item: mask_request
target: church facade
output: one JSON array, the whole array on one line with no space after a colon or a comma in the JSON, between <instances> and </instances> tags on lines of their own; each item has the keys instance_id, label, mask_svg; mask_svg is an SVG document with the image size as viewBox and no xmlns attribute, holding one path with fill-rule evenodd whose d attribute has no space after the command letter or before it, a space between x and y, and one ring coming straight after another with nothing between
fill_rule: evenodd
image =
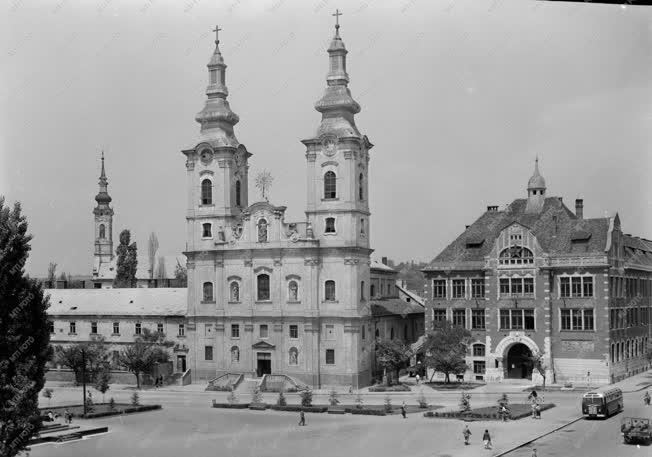
<instances>
[{"instance_id":1,"label":"church facade","mask_svg":"<svg viewBox=\"0 0 652 457\"><path fill-rule=\"evenodd\" d=\"M501 381L507 377L542 382L541 374L530 365L533 356L541 355L547 382L611 383L650 368L650 363L646 356L652 335L652 241L623 233L619 216L584 219L583 200L577 198L574 212L564 205L561 197L547 197L545 180L539 172L538 163L527 187L527 199L516 199L504 209L492 206L440 253L426 269L426 322L429 329L435 321L448 320L469 330L473 336L467 355L468 370L463 376L469 380Z\"/></svg>"},{"instance_id":2,"label":"church facade","mask_svg":"<svg viewBox=\"0 0 652 457\"><path fill-rule=\"evenodd\" d=\"M354 117L361 109L348 88L349 78L345 68L347 52L337 26L328 50L329 66L324 94L314 107L323 117L314 134L304 140L307 183L306 220L295 222L285 221L285 208L265 200L250 202L248 169L253 155L236 137L234 129L240 118L231 109L227 100L226 67L217 39L214 53L209 63L205 107L195 116L201 131L190 147L182 151L186 158L187 182L187 256L188 280L187 340L189 348L187 366L193 371L193 379L211 379L228 372L260 377L264 374L285 374L302 383L318 387L325 385L364 385L370 382L372 366L370 294L370 219L368 181L369 154L372 144L357 128Z\"/></svg>"}]
</instances>

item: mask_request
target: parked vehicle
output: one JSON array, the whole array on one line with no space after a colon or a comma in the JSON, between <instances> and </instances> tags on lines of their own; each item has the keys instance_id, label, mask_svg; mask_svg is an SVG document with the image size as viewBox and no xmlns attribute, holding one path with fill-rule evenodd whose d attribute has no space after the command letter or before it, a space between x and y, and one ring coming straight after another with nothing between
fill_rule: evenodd
<instances>
[{"instance_id":1,"label":"parked vehicle","mask_svg":"<svg viewBox=\"0 0 652 457\"><path fill-rule=\"evenodd\" d=\"M605 418L623 410L623 398L622 391L618 388L606 386L584 394L582 400L582 413L585 417L590 418L600 417Z\"/></svg>"},{"instance_id":2,"label":"parked vehicle","mask_svg":"<svg viewBox=\"0 0 652 457\"><path fill-rule=\"evenodd\" d=\"M652 430L650 427L650 420L646 418L638 418L626 417L622 419L621 426L621 432L623 435L623 439L624 443L629 444L635 442L649 443L652 442Z\"/></svg>"}]
</instances>

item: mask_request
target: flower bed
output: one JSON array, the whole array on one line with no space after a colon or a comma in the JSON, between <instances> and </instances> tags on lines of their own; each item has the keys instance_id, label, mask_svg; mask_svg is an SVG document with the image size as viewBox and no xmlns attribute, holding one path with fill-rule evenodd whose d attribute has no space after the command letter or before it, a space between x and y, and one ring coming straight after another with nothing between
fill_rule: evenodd
<instances>
[{"instance_id":1,"label":"flower bed","mask_svg":"<svg viewBox=\"0 0 652 457\"><path fill-rule=\"evenodd\" d=\"M83 405L80 404L67 406L59 406L51 408L41 408L42 415L50 411L57 413L63 417L65 411L68 410L75 418L95 418L140 412L162 409L162 405L139 405L135 406L130 404L120 403L115 403L112 410L109 403L94 403L91 408L87 407L87 412L84 416L83 409ZM92 408L92 412L88 410Z\"/></svg>"},{"instance_id":2,"label":"flower bed","mask_svg":"<svg viewBox=\"0 0 652 457\"><path fill-rule=\"evenodd\" d=\"M494 406L490 406L472 409L469 413L461 413L458 411L451 411L437 412L429 411L424 413L424 417L449 418L467 420L502 420L502 416L498 413L498 408ZM530 404L510 404L510 414L509 419L516 420L531 416L532 410ZM554 403L540 404L540 410L543 411L555 407Z\"/></svg>"},{"instance_id":3,"label":"flower bed","mask_svg":"<svg viewBox=\"0 0 652 457\"><path fill-rule=\"evenodd\" d=\"M447 383L443 382L425 382L422 383L435 390L471 390L481 386L486 385L481 383L454 382Z\"/></svg>"},{"instance_id":4,"label":"flower bed","mask_svg":"<svg viewBox=\"0 0 652 457\"><path fill-rule=\"evenodd\" d=\"M369 387L369 392L392 392L411 391L411 389L408 385L402 384L397 385L388 386L382 385L377 385Z\"/></svg>"},{"instance_id":5,"label":"flower bed","mask_svg":"<svg viewBox=\"0 0 652 457\"><path fill-rule=\"evenodd\" d=\"M315 413L323 413L328 410L328 406L310 406L310 407L298 405L289 405L283 406L275 405L271 405L270 409L278 411L286 411L299 412L299 411Z\"/></svg>"},{"instance_id":6,"label":"flower bed","mask_svg":"<svg viewBox=\"0 0 652 457\"><path fill-rule=\"evenodd\" d=\"M213 399L212 406L212 407L216 408L220 408L241 409L245 409L249 408L250 404L248 403L218 403L214 400Z\"/></svg>"}]
</instances>

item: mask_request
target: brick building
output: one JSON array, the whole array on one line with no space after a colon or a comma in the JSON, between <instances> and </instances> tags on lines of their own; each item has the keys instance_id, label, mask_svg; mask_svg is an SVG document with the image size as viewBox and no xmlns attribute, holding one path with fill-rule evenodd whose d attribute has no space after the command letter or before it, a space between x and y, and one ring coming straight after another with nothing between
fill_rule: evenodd
<instances>
[{"instance_id":1,"label":"brick building","mask_svg":"<svg viewBox=\"0 0 652 457\"><path fill-rule=\"evenodd\" d=\"M652 241L622 233L619 216L584 219L582 199L575 200L575 213L565 206L561 198L547 196L545 181L538 171L538 160L533 174L528 183L526 199L516 199L504 209L492 206L440 253L426 269L426 324L431 329L433 321L447 319L470 330L474 339L468 350L466 379L497 381L507 378L524 378L540 381L540 376L526 362L533 353L543 353L547 381L607 383L632 375L649 367L645 354L649 347L652 280Z\"/></svg>"}]
</instances>

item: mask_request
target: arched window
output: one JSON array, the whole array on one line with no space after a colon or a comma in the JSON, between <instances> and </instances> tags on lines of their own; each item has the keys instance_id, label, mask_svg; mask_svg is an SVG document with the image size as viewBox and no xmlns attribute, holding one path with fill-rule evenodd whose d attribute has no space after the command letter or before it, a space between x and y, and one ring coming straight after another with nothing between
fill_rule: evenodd
<instances>
[{"instance_id":1,"label":"arched window","mask_svg":"<svg viewBox=\"0 0 652 457\"><path fill-rule=\"evenodd\" d=\"M266 219L262 218L258 221L257 228L258 226L258 242L267 242L268 240L268 225Z\"/></svg>"},{"instance_id":2,"label":"arched window","mask_svg":"<svg viewBox=\"0 0 652 457\"><path fill-rule=\"evenodd\" d=\"M364 340L366 337L366 327L367 326L363 325L361 327L361 338Z\"/></svg>"},{"instance_id":3,"label":"arched window","mask_svg":"<svg viewBox=\"0 0 652 457\"><path fill-rule=\"evenodd\" d=\"M612 343L611 346L611 359L610 359L612 363L615 362L615 344Z\"/></svg>"},{"instance_id":4,"label":"arched window","mask_svg":"<svg viewBox=\"0 0 652 457\"><path fill-rule=\"evenodd\" d=\"M240 180L237 180L235 184L235 192L236 206L241 206L241 184Z\"/></svg>"},{"instance_id":5,"label":"arched window","mask_svg":"<svg viewBox=\"0 0 652 457\"><path fill-rule=\"evenodd\" d=\"M335 301L336 294L335 293L335 281L331 280L327 280L325 283L325 300L330 301Z\"/></svg>"},{"instance_id":6,"label":"arched window","mask_svg":"<svg viewBox=\"0 0 652 457\"><path fill-rule=\"evenodd\" d=\"M370 286L370 298L374 298L375 296L375 286L376 285L372 284Z\"/></svg>"},{"instance_id":7,"label":"arched window","mask_svg":"<svg viewBox=\"0 0 652 457\"><path fill-rule=\"evenodd\" d=\"M210 223L205 223L203 224L202 225L202 237L205 238L212 238L212 224Z\"/></svg>"},{"instance_id":8,"label":"arched window","mask_svg":"<svg viewBox=\"0 0 652 457\"><path fill-rule=\"evenodd\" d=\"M365 221L366 220L362 219L360 221L360 234L364 236L365 235L366 235L365 225Z\"/></svg>"},{"instance_id":9,"label":"arched window","mask_svg":"<svg viewBox=\"0 0 652 457\"><path fill-rule=\"evenodd\" d=\"M534 257L532 251L527 248L520 246L512 246L503 250L500 254L499 263L503 265L509 265L530 264L534 263Z\"/></svg>"},{"instance_id":10,"label":"arched window","mask_svg":"<svg viewBox=\"0 0 652 457\"><path fill-rule=\"evenodd\" d=\"M364 186L363 188L364 181L364 177L363 173L360 173L359 176L359 200L364 200Z\"/></svg>"},{"instance_id":11,"label":"arched window","mask_svg":"<svg viewBox=\"0 0 652 457\"><path fill-rule=\"evenodd\" d=\"M294 302L298 301L298 283L293 280L288 283L288 300Z\"/></svg>"},{"instance_id":12,"label":"arched window","mask_svg":"<svg viewBox=\"0 0 652 457\"><path fill-rule=\"evenodd\" d=\"M240 301L239 290L239 283L236 281L232 281L230 284L230 301L234 302L238 302Z\"/></svg>"},{"instance_id":13,"label":"arched window","mask_svg":"<svg viewBox=\"0 0 652 457\"><path fill-rule=\"evenodd\" d=\"M324 199L332 199L336 198L336 174L332 171L327 171L324 175Z\"/></svg>"},{"instance_id":14,"label":"arched window","mask_svg":"<svg viewBox=\"0 0 652 457\"><path fill-rule=\"evenodd\" d=\"M265 274L261 274L257 276L257 298L259 301L266 300L270 300L270 279L269 275Z\"/></svg>"},{"instance_id":15,"label":"arched window","mask_svg":"<svg viewBox=\"0 0 652 457\"><path fill-rule=\"evenodd\" d=\"M105 226L104 224L100 224L99 229L99 237L100 239L104 239L106 236L105 230Z\"/></svg>"},{"instance_id":16,"label":"arched window","mask_svg":"<svg viewBox=\"0 0 652 457\"><path fill-rule=\"evenodd\" d=\"M289 350L289 365L298 365L298 349L295 347L291 347Z\"/></svg>"},{"instance_id":17,"label":"arched window","mask_svg":"<svg viewBox=\"0 0 652 457\"><path fill-rule=\"evenodd\" d=\"M390 340L393 340L395 335L394 334L394 329L393 326L390 330Z\"/></svg>"},{"instance_id":18,"label":"arched window","mask_svg":"<svg viewBox=\"0 0 652 457\"><path fill-rule=\"evenodd\" d=\"M201 183L201 201L203 205L208 205L212 204L212 183L210 179L204 179Z\"/></svg>"},{"instance_id":19,"label":"arched window","mask_svg":"<svg viewBox=\"0 0 652 457\"><path fill-rule=\"evenodd\" d=\"M361 300L365 300L365 283L366 282L362 281L361 282L360 288L361 286L360 293L360 298Z\"/></svg>"},{"instance_id":20,"label":"arched window","mask_svg":"<svg viewBox=\"0 0 652 457\"><path fill-rule=\"evenodd\" d=\"M232 346L230 351L231 355L231 362L234 363L239 363L240 359L240 352L238 347L236 346Z\"/></svg>"},{"instance_id":21,"label":"arched window","mask_svg":"<svg viewBox=\"0 0 652 457\"><path fill-rule=\"evenodd\" d=\"M327 217L325 220L325 233L334 233L336 232L335 225L335 218L331 217Z\"/></svg>"},{"instance_id":22,"label":"arched window","mask_svg":"<svg viewBox=\"0 0 652 457\"><path fill-rule=\"evenodd\" d=\"M203 285L203 301L207 302L211 302L214 300L213 295L213 284L210 282L205 282Z\"/></svg>"}]
</instances>

